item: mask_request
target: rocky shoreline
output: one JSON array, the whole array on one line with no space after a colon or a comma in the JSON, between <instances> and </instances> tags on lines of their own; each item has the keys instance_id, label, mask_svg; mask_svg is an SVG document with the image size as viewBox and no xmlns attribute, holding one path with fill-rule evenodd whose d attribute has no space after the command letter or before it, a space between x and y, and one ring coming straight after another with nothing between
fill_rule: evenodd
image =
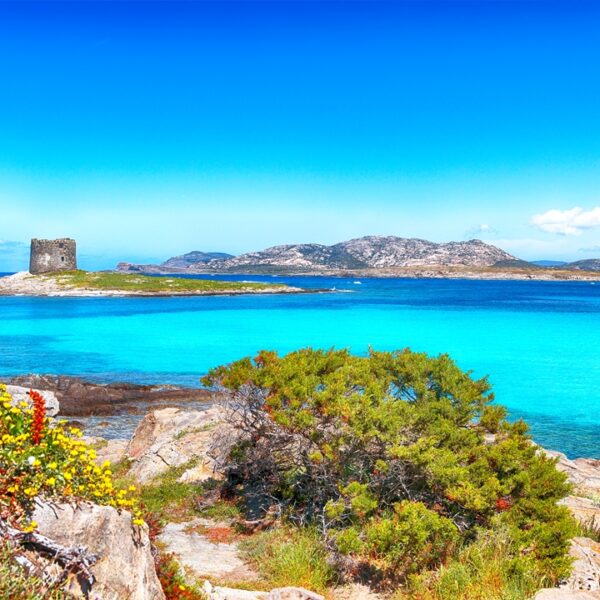
<instances>
[{"instance_id":1,"label":"rocky shoreline","mask_svg":"<svg viewBox=\"0 0 600 600\"><path fill-rule=\"evenodd\" d=\"M97 461L126 465L126 476L140 485L150 485L174 469L180 469L177 483L196 484L219 476L212 449L213 440L227 432L217 394L205 389L130 384L126 383L99 384L72 377L49 375L24 375L0 380L12 386L11 392L16 400L31 387L43 393L47 405L61 416L85 419L96 415L120 417L133 407L139 409L140 401L145 408L134 431L124 439L107 440L97 436L87 440L97 448ZM218 535L235 530L236 522L201 516L180 517L166 523L158 537L161 547L171 554L190 576L201 582L206 597L212 600L269 600L280 599L323 600L323 596L298 588L282 588L271 592L235 589L240 580L250 585L259 578L232 536L225 541L214 542ZM113 509L92 505L79 507L75 512L69 505L49 508L41 506L35 516L40 532L67 545L83 545L103 557L96 567L97 589L126 594L143 587L126 566L135 555L132 569L144 573L154 584L145 588L140 598L159 598L146 529L142 531L143 543L134 550L116 539L115 532L128 528L127 513L120 515ZM582 458L571 460L561 453L540 449L557 461L557 469L565 473L573 486L573 493L562 501L582 525L600 524L600 461ZM600 598L600 543L582 536L573 538L570 553L573 560L573 574L560 587L540 590L534 600L567 600L571 598ZM346 600L380 600L385 597L367 588L352 584L334 591L334 597ZM115 540L114 547L103 543L104 539ZM198 403L204 404L201 410L196 409Z\"/></svg>"},{"instance_id":2,"label":"rocky shoreline","mask_svg":"<svg viewBox=\"0 0 600 600\"><path fill-rule=\"evenodd\" d=\"M196 276L221 274L259 276L271 275L276 276L360 278L397 278L420 279L456 279L491 280L577 281L592 282L600 281L600 272L540 268L536 269L488 267L446 267L437 265L428 267L398 267L342 270L338 269L327 269L311 270L304 268L284 268L280 267L235 269L221 272L204 268L194 269L163 267L159 265L135 265L128 263L120 263L116 272L152 275L192 275Z\"/></svg>"},{"instance_id":3,"label":"rocky shoreline","mask_svg":"<svg viewBox=\"0 0 600 600\"><path fill-rule=\"evenodd\" d=\"M24 375L0 378L0 381L10 385L47 391L53 393L60 405L60 415L66 417L113 416L119 416L133 412L138 412L140 403L147 405L148 409L169 406L182 406L186 404L200 404L213 403L217 397L215 393L203 388L192 388L169 385L147 385L119 382L105 384L92 382L81 378L61 375L47 375L29 374Z\"/></svg>"}]
</instances>

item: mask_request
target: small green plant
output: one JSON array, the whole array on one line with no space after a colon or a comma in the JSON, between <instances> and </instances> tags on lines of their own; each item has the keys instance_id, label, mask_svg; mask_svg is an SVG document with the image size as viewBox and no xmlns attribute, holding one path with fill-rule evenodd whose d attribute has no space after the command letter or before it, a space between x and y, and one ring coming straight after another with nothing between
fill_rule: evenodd
<instances>
[{"instance_id":1,"label":"small green plant","mask_svg":"<svg viewBox=\"0 0 600 600\"><path fill-rule=\"evenodd\" d=\"M581 524L580 522L580 535L591 539L595 541L600 543L600 517L592 516Z\"/></svg>"}]
</instances>

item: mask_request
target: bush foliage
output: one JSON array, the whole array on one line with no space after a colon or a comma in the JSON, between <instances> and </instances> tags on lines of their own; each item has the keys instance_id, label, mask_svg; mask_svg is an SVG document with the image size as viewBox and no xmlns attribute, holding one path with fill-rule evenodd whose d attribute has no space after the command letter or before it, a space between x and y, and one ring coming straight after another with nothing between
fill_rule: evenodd
<instances>
[{"instance_id":1,"label":"bush foliage","mask_svg":"<svg viewBox=\"0 0 600 600\"><path fill-rule=\"evenodd\" d=\"M284 514L301 524L318 527L333 556L349 570L361 571L384 580L403 579L452 560L487 530L502 530L508 537L515 570L525 569L554 581L568 573L567 545L576 528L567 510L556 503L570 491L564 475L531 442L524 422L508 423L504 408L494 404L489 382L461 371L447 355L432 357L407 350L394 352L371 352L365 357L354 356L345 350L322 351L305 349L282 356L269 351L212 370L203 381L225 391L232 424L240 435L227 452L229 481L265 504L276 502Z\"/></svg>"}]
</instances>

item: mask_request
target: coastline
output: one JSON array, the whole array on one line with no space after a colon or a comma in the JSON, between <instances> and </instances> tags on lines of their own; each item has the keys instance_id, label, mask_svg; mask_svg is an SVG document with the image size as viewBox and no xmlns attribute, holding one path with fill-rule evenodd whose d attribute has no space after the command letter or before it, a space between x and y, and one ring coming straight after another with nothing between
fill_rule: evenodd
<instances>
[{"instance_id":1,"label":"coastline","mask_svg":"<svg viewBox=\"0 0 600 600\"><path fill-rule=\"evenodd\" d=\"M322 292L327 290L309 290L292 286L272 284L258 287L251 285L234 285L230 288L224 286L220 289L198 290L189 289L183 290L172 289L158 290L112 289L95 289L91 287L81 287L59 283L53 278L30 274L26 272L20 272L0 278L0 296L49 297L162 297L185 296L223 296L246 295L281 294L296 294Z\"/></svg>"},{"instance_id":2,"label":"coastline","mask_svg":"<svg viewBox=\"0 0 600 600\"><path fill-rule=\"evenodd\" d=\"M600 282L600 272L593 271L563 270L546 268L534 269L501 269L490 267L445 267L439 266L344 270L329 269L317 270L270 268L252 268L230 271L174 269L166 269L151 266L146 268L136 266L135 270L118 270L114 272L144 275L178 276L185 275L195 276L210 275L228 275L309 277L370 278L445 279L492 280L571 281Z\"/></svg>"}]
</instances>

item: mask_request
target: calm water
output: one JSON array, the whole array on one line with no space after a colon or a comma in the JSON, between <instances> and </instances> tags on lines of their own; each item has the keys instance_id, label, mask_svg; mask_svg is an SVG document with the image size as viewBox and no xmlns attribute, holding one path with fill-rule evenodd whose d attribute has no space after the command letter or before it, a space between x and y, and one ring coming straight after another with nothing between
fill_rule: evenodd
<instances>
[{"instance_id":1,"label":"calm water","mask_svg":"<svg viewBox=\"0 0 600 600\"><path fill-rule=\"evenodd\" d=\"M370 345L378 349L411 348L432 353L449 352L463 368L473 370L476 375L489 375L499 401L508 407L513 417L523 416L530 424L536 441L572 456L600 457L600 286L585 282L510 282L386 279L338 279L281 277L274 280L314 288L335 287L337 293L281 296L157 298L22 298L0 297L0 375L29 372L62 373L88 377L103 381L120 380L196 385L200 376L213 366L268 348L285 352L306 345L317 347L346 347L363 354ZM251 279L247 277L218 277L222 279ZM274 278L251 276L254 281Z\"/></svg>"}]
</instances>

